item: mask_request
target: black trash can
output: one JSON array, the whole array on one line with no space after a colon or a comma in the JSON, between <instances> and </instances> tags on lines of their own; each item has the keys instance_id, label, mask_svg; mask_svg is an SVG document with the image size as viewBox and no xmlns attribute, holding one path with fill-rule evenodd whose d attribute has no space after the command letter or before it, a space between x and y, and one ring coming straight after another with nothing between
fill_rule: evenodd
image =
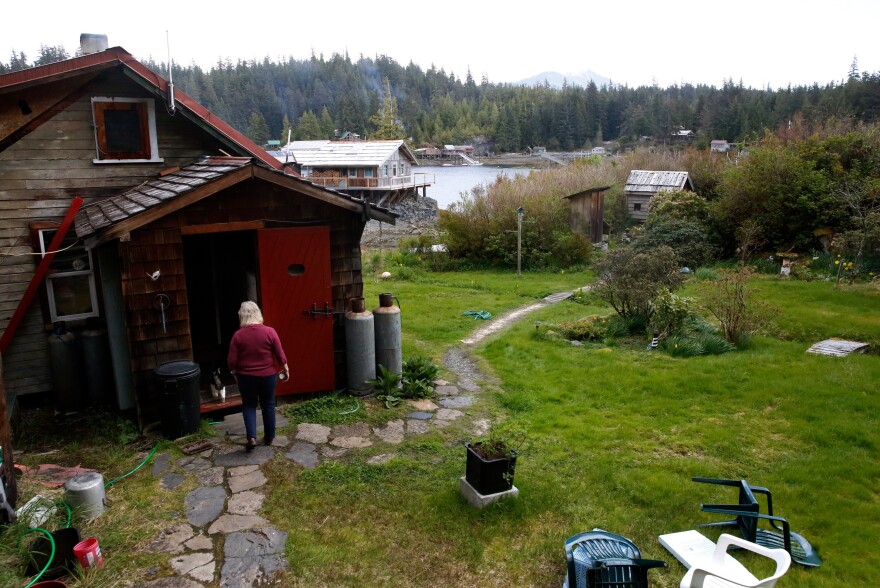
<instances>
[{"instance_id":1,"label":"black trash can","mask_svg":"<svg viewBox=\"0 0 880 588\"><path fill-rule=\"evenodd\" d=\"M158 391L160 395L160 403L163 433L166 438L173 439L196 432L200 425L200 368L198 364L188 360L177 360L164 363L154 369L154 374Z\"/></svg>"}]
</instances>

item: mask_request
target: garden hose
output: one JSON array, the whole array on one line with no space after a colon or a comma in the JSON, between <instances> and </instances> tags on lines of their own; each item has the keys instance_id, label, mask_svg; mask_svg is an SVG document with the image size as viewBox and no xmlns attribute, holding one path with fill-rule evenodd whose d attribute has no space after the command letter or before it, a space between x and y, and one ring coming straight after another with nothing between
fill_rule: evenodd
<instances>
[{"instance_id":1,"label":"garden hose","mask_svg":"<svg viewBox=\"0 0 880 588\"><path fill-rule=\"evenodd\" d=\"M45 565L39 572L24 588L28 588L38 581L51 565L54 559L56 548L54 540L51 533L45 529L37 527L38 528L30 528L19 536L19 539L24 536L34 532L41 532L48 538L51 548L50 555Z\"/></svg>"},{"instance_id":2,"label":"garden hose","mask_svg":"<svg viewBox=\"0 0 880 588\"><path fill-rule=\"evenodd\" d=\"M132 474L140 469L151 458L158 448L159 444L157 443L149 454L139 465L129 472L112 480L104 485L105 490L107 488L116 482Z\"/></svg>"},{"instance_id":3,"label":"garden hose","mask_svg":"<svg viewBox=\"0 0 880 588\"><path fill-rule=\"evenodd\" d=\"M475 310L468 310L461 314L464 316L473 316L475 320L480 319L484 320L488 320L492 318L491 314L487 311L483 310L473 311Z\"/></svg>"},{"instance_id":4,"label":"garden hose","mask_svg":"<svg viewBox=\"0 0 880 588\"><path fill-rule=\"evenodd\" d=\"M341 412L337 413L341 416L341 415L345 415L352 414L356 412L360 409L360 403L357 399L353 399L355 400L355 405L354 409Z\"/></svg>"}]
</instances>

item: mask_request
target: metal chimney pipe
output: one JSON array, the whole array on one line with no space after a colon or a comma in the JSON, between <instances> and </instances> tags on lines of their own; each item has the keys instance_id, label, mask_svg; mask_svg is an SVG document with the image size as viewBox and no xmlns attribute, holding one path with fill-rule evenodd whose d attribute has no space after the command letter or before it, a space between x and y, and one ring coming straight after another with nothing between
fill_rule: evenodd
<instances>
[{"instance_id":1,"label":"metal chimney pipe","mask_svg":"<svg viewBox=\"0 0 880 588\"><path fill-rule=\"evenodd\" d=\"M82 54L86 55L99 52L108 49L108 39L107 35L99 34L90 34L84 33L80 35L80 45Z\"/></svg>"}]
</instances>

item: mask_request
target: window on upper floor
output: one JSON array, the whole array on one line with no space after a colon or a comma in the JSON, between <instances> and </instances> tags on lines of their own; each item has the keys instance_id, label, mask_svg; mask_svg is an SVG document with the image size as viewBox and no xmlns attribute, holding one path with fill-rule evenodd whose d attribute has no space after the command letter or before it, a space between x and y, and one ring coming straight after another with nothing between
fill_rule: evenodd
<instances>
[{"instance_id":1,"label":"window on upper floor","mask_svg":"<svg viewBox=\"0 0 880 588\"><path fill-rule=\"evenodd\" d=\"M154 101L150 99L130 98L92 97L92 106L96 145L96 154L95 163L144 162L159 162L163 161L158 154Z\"/></svg>"},{"instance_id":2,"label":"window on upper floor","mask_svg":"<svg viewBox=\"0 0 880 588\"><path fill-rule=\"evenodd\" d=\"M357 169L355 168L349 168L348 171L348 177L351 178L356 178L357 176Z\"/></svg>"},{"instance_id":3,"label":"window on upper floor","mask_svg":"<svg viewBox=\"0 0 880 588\"><path fill-rule=\"evenodd\" d=\"M641 211L641 203L634 203L633 206L633 210L636 211Z\"/></svg>"},{"instance_id":4,"label":"window on upper floor","mask_svg":"<svg viewBox=\"0 0 880 588\"><path fill-rule=\"evenodd\" d=\"M369 178L373 177L373 169L371 168L366 168L364 172L364 177L368 177Z\"/></svg>"},{"instance_id":5,"label":"window on upper floor","mask_svg":"<svg viewBox=\"0 0 880 588\"><path fill-rule=\"evenodd\" d=\"M91 252L77 238L72 229L63 240L50 264L45 282L50 322L75 320L98 316L98 308L94 273ZM45 257L57 229L42 229L36 228L36 237L39 253Z\"/></svg>"}]
</instances>

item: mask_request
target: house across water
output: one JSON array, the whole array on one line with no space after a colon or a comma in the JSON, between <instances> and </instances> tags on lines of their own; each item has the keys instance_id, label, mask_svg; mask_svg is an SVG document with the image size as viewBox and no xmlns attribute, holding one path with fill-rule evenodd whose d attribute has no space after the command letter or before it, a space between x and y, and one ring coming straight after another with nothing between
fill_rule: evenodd
<instances>
[{"instance_id":1,"label":"house across water","mask_svg":"<svg viewBox=\"0 0 880 588\"><path fill-rule=\"evenodd\" d=\"M319 186L341 191L381 206L393 204L411 195L417 195L420 187L425 197L427 187L435 183L433 174L416 172L414 168L418 166L417 158L402 140L363 141L357 140L315 140L290 142L279 151L269 152L284 165L292 167L305 179Z\"/></svg>"}]
</instances>

